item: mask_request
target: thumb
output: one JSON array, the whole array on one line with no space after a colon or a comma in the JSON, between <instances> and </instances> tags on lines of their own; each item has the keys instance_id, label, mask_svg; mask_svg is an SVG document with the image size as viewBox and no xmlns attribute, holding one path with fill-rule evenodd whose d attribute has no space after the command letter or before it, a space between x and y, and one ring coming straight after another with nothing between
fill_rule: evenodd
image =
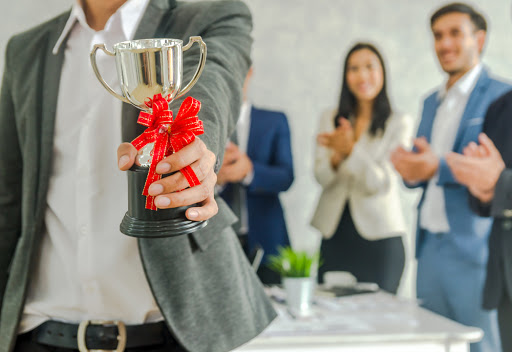
<instances>
[{"instance_id":1,"label":"thumb","mask_svg":"<svg viewBox=\"0 0 512 352\"><path fill-rule=\"evenodd\" d=\"M352 126L349 120L345 118L341 118L340 121L340 125L344 130L348 130L352 128Z\"/></svg>"},{"instance_id":2,"label":"thumb","mask_svg":"<svg viewBox=\"0 0 512 352\"><path fill-rule=\"evenodd\" d=\"M137 151L136 149L132 144L128 143L122 143L118 148L117 152L118 162L118 166L120 170L125 171L129 169L134 163L137 155Z\"/></svg>"},{"instance_id":3,"label":"thumb","mask_svg":"<svg viewBox=\"0 0 512 352\"><path fill-rule=\"evenodd\" d=\"M500 155L501 158L501 156L499 152L496 147L492 141L485 133L481 133L479 136L479 141L484 150L487 155L491 156L495 156Z\"/></svg>"},{"instance_id":4,"label":"thumb","mask_svg":"<svg viewBox=\"0 0 512 352\"><path fill-rule=\"evenodd\" d=\"M430 146L426 139L427 138L421 137L420 138L416 138L414 141L414 145L418 151L418 152L422 153L430 150Z\"/></svg>"}]
</instances>

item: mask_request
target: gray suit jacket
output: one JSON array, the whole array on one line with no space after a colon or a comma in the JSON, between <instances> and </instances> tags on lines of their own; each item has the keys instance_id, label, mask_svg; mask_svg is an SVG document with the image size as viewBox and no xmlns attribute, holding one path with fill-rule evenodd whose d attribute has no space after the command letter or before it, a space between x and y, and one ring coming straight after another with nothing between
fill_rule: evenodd
<instances>
[{"instance_id":1,"label":"gray suit jacket","mask_svg":"<svg viewBox=\"0 0 512 352\"><path fill-rule=\"evenodd\" d=\"M31 273L39 248L40 239L44 232L44 218L48 185L51 173L54 122L64 50L55 55L51 52L69 16L68 12L33 29L12 38L8 43L0 101L0 352L12 351ZM176 339L189 351L226 351L237 347L260 333L276 316L255 274L250 267L230 226L236 219L222 200L218 198L219 211L206 228L190 235L173 238L139 240L140 253L149 284L168 325ZM251 28L251 14L243 3L236 1L180 3L173 0L152 0L136 33L136 38L162 37L179 38L187 42L190 35L201 35L208 46L208 57L204 73L189 94L202 102L201 118L205 126L205 134L200 137L220 160L227 139L234 129L240 105L242 84L250 64ZM140 131L135 127L138 110L126 104L123 108L123 139L129 141ZM199 50L196 46L184 55L184 83L189 81L197 64ZM173 109L180 106L182 99L173 103Z\"/></svg>"}]
</instances>

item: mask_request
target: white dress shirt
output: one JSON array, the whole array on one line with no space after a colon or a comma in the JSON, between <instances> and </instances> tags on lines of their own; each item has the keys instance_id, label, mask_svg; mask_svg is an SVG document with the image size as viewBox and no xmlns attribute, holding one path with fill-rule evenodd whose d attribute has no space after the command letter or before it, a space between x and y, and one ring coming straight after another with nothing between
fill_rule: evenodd
<instances>
[{"instance_id":1,"label":"white dress shirt","mask_svg":"<svg viewBox=\"0 0 512 352\"><path fill-rule=\"evenodd\" d=\"M241 106L239 118L237 122L236 129L238 145L240 151L246 154L247 150L250 129L251 119L250 113L251 111L251 104L245 101Z\"/></svg>"},{"instance_id":2,"label":"white dress shirt","mask_svg":"<svg viewBox=\"0 0 512 352\"><path fill-rule=\"evenodd\" d=\"M432 129L431 138L431 147L433 151L439 158L443 158L446 154L452 150L462 117L470 95L474 88L482 70L482 65L478 64L457 81L448 91L445 84L440 90L437 97L442 101L437 110ZM438 185L439 172L429 181L426 191L425 198L420 211L420 227L433 233L448 233L450 228L446 213L444 193L443 187Z\"/></svg>"},{"instance_id":3,"label":"white dress shirt","mask_svg":"<svg viewBox=\"0 0 512 352\"><path fill-rule=\"evenodd\" d=\"M121 141L121 102L107 92L98 81L93 72L89 60L89 54L94 44L105 43L109 49L115 43L132 39L149 0L129 0L109 19L104 29L96 32L88 26L83 10L77 2L74 6L64 30L54 48L54 53L65 49L65 56L61 74L56 113L52 171L47 199L47 208L45 216L46 232L42 238L41 249L32 275L20 328L20 332L27 331L49 319L71 322L78 322L89 319L121 320L128 324L138 324L162 319L143 270L136 239L119 233L119 225L127 208L127 174L118 170L116 151ZM114 58L103 54L98 56L98 65L105 80L119 93Z\"/></svg>"},{"instance_id":4,"label":"white dress shirt","mask_svg":"<svg viewBox=\"0 0 512 352\"><path fill-rule=\"evenodd\" d=\"M241 107L239 118L237 122L236 129L238 147L241 152L246 154L247 152L249 137L251 122L251 116L252 104L246 101L244 101ZM240 218L240 226L239 233L245 234L248 233L249 227L247 200L246 189L241 187L239 196L240 196L241 211ZM241 181L242 185L247 186L251 184L254 176L254 170L251 170Z\"/></svg>"},{"instance_id":5,"label":"white dress shirt","mask_svg":"<svg viewBox=\"0 0 512 352\"><path fill-rule=\"evenodd\" d=\"M242 103L239 119L237 122L236 129L239 150L246 154L248 146L250 130L251 122L251 114L252 106L253 105L246 101ZM254 172L253 170L247 174L242 181L242 185L246 186L250 185L254 176Z\"/></svg>"}]
</instances>

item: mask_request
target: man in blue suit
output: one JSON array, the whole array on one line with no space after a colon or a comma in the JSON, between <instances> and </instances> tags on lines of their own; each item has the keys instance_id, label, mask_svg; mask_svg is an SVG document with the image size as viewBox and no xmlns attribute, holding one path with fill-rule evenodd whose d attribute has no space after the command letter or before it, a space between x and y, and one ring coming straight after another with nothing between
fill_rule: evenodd
<instances>
[{"instance_id":1,"label":"man in blue suit","mask_svg":"<svg viewBox=\"0 0 512 352\"><path fill-rule=\"evenodd\" d=\"M220 194L232 208L239 218L239 222L233 225L241 240L247 255L251 257L253 252L258 248L262 248L264 252L262 264L258 269L257 273L261 281L266 284L280 283L280 276L266 267L266 258L270 255L277 254L278 246L286 246L290 244L288 236L282 207L278 195L290 187L294 179L293 164L288 123L284 113L258 109L249 104L247 98L248 85L253 72L251 67L244 84L244 99L235 135L231 138L237 143L229 142L226 148L223 163L218 174L218 184L224 187Z\"/></svg>"},{"instance_id":2,"label":"man in blue suit","mask_svg":"<svg viewBox=\"0 0 512 352\"><path fill-rule=\"evenodd\" d=\"M488 252L488 238L492 221L475 215L468 205L466 188L455 180L445 160L445 154L454 151L460 153L469 142L476 140L482 128L483 118L490 103L511 88L507 84L491 78L480 62L480 57L486 38L486 22L482 15L469 6L459 3L447 5L436 11L431 18L431 27L434 37L435 50L441 67L448 74L447 82L425 100L414 150L410 152L398 147L392 155L392 161L408 186L421 188L423 192L418 207L416 254L418 260L417 279L417 295L424 307L463 324L480 327L485 333L482 341L471 345L471 352L492 352L500 350L499 336L495 311L486 311L481 308L482 295Z\"/></svg>"}]
</instances>

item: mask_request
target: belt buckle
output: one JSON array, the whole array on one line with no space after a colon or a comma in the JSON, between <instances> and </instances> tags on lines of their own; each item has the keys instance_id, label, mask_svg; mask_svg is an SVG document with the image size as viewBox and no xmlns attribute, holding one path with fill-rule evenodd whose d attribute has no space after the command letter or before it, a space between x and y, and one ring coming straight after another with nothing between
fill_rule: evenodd
<instances>
[{"instance_id":1,"label":"belt buckle","mask_svg":"<svg viewBox=\"0 0 512 352\"><path fill-rule=\"evenodd\" d=\"M79 352L122 352L125 350L127 337L126 328L125 324L121 321L115 320L116 321L93 320L83 320L79 325L77 336L78 348ZM89 350L85 341L86 331L89 324L98 325L116 325L118 329L118 334L117 338L118 342L117 348L114 350L103 350L93 349Z\"/></svg>"}]
</instances>

